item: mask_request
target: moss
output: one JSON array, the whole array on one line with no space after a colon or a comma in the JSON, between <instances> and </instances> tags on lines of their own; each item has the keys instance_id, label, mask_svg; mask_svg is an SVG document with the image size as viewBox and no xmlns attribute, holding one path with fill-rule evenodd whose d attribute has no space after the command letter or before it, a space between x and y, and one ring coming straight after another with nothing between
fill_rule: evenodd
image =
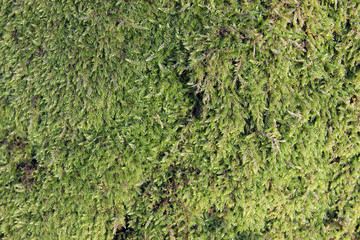
<instances>
[{"instance_id":1,"label":"moss","mask_svg":"<svg viewBox=\"0 0 360 240\"><path fill-rule=\"evenodd\" d=\"M257 239L310 238L356 239L359 235L359 150L359 94L360 5L354 1L195 1L35 1L3 1L0 13L0 230L0 239Z\"/></svg>"}]
</instances>

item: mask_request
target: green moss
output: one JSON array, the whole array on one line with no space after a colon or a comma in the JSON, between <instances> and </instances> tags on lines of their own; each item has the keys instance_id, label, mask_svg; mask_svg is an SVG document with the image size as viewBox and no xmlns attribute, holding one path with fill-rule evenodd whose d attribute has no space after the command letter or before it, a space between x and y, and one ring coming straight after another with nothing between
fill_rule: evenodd
<instances>
[{"instance_id":1,"label":"green moss","mask_svg":"<svg viewBox=\"0 0 360 240\"><path fill-rule=\"evenodd\" d=\"M305 239L355 239L359 237L360 209L359 201L360 153L359 124L360 4L354 1L195 1L19 1L3 1L0 13L0 238L7 239Z\"/></svg>"}]
</instances>

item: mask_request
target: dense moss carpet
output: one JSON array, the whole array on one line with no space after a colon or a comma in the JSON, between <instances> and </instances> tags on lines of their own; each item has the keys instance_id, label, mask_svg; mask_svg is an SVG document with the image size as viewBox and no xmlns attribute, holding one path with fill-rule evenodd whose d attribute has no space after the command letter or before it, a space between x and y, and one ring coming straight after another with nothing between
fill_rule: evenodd
<instances>
[{"instance_id":1,"label":"dense moss carpet","mask_svg":"<svg viewBox=\"0 0 360 240\"><path fill-rule=\"evenodd\" d=\"M360 3L356 0L269 0L219 1L215 0L79 1L2 0L0 6L0 239L275 239L360 239L360 211Z\"/></svg>"}]
</instances>

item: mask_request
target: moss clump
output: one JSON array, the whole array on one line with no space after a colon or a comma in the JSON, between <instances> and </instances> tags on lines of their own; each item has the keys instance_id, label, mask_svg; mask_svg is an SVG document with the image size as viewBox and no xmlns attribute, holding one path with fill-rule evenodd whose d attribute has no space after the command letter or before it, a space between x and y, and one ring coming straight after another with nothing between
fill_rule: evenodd
<instances>
[{"instance_id":1,"label":"moss clump","mask_svg":"<svg viewBox=\"0 0 360 240\"><path fill-rule=\"evenodd\" d=\"M0 237L6 239L295 239L359 239L360 141L359 137L360 67L360 4L356 1L310 0L260 1L12 1L4 0L0 8Z\"/></svg>"}]
</instances>

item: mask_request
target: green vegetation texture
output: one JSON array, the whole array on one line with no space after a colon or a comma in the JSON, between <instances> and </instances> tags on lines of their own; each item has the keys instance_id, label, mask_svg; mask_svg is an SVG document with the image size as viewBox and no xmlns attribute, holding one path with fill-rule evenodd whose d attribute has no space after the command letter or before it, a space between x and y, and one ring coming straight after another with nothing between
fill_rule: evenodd
<instances>
[{"instance_id":1,"label":"green vegetation texture","mask_svg":"<svg viewBox=\"0 0 360 240\"><path fill-rule=\"evenodd\" d=\"M0 239L301 239L360 239L360 3L356 0L269 0L219 1L215 0L79 1L1 0L0 9Z\"/></svg>"}]
</instances>

